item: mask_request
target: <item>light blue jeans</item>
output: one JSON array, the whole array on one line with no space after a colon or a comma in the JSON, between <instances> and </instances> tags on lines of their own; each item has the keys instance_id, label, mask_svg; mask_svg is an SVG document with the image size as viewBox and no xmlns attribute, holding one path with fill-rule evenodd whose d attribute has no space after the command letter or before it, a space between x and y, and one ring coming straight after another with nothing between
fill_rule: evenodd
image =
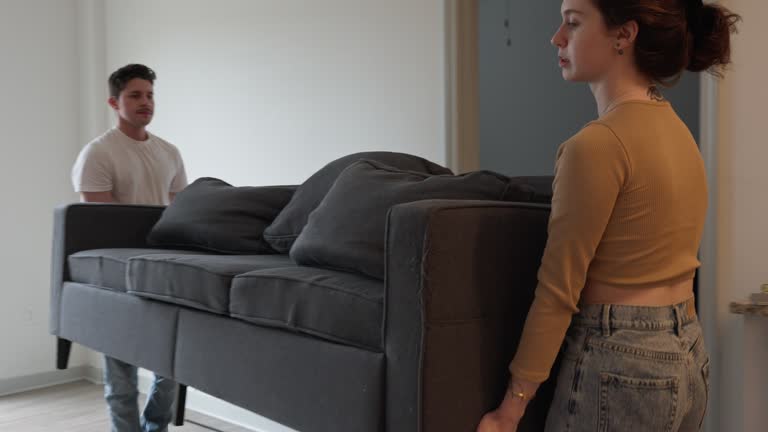
<instances>
[{"instance_id":1,"label":"light blue jeans","mask_svg":"<svg viewBox=\"0 0 768 432\"><path fill-rule=\"evenodd\" d=\"M565 352L558 377L554 399L550 409L545 430L549 432L691 432L699 431L706 411L709 386L709 359L703 342L702 333L692 299L672 306L658 307L646 307L611 305L582 305L567 333Z\"/></svg>"},{"instance_id":2,"label":"light blue jeans","mask_svg":"<svg viewBox=\"0 0 768 432\"><path fill-rule=\"evenodd\" d=\"M105 355L104 364L105 398L108 405L112 432L166 432L172 417L172 412L177 384L172 380L156 375L151 388L141 417L139 417L138 404L138 374L137 367Z\"/></svg>"}]
</instances>

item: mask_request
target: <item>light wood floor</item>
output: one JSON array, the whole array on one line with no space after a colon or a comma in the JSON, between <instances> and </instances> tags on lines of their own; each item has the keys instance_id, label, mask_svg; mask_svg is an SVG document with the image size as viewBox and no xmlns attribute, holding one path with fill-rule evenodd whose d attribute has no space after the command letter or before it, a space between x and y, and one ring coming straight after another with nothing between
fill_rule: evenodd
<instances>
[{"instance_id":1,"label":"light wood floor","mask_svg":"<svg viewBox=\"0 0 768 432\"><path fill-rule=\"evenodd\" d=\"M0 432L106 432L110 430L105 402L103 398L103 387L86 381L80 381L72 383L0 397ZM231 432L250 432L250 430L235 426L219 420L211 418L187 409L185 413L185 424L180 427L169 426L169 431L188 432L208 432L212 431ZM141 404L145 398L141 395Z\"/></svg>"}]
</instances>

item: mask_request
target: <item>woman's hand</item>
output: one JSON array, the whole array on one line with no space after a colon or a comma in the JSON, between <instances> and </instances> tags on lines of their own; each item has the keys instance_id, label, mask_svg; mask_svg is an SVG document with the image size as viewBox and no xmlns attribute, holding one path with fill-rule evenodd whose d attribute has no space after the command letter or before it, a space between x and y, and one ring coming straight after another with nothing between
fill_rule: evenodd
<instances>
[{"instance_id":1,"label":"woman's hand","mask_svg":"<svg viewBox=\"0 0 768 432\"><path fill-rule=\"evenodd\" d=\"M522 410L519 415L516 413L506 413L500 406L499 408L484 415L477 429L477 432L516 432L518 427L519 422L522 415Z\"/></svg>"},{"instance_id":2,"label":"woman's hand","mask_svg":"<svg viewBox=\"0 0 768 432\"><path fill-rule=\"evenodd\" d=\"M520 421L525 411L528 401L535 393L539 384L520 380L511 380L503 401L497 409L484 415L479 424L476 432L516 432ZM528 396L523 398L519 397L520 393Z\"/></svg>"}]
</instances>

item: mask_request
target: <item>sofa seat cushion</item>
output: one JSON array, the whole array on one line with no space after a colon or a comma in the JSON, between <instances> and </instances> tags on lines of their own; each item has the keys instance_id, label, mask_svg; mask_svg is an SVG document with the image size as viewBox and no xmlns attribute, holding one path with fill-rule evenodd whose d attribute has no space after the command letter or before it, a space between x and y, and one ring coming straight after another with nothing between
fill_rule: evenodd
<instances>
[{"instance_id":1,"label":"sofa seat cushion","mask_svg":"<svg viewBox=\"0 0 768 432\"><path fill-rule=\"evenodd\" d=\"M295 266L294 262L286 255L166 255L148 255L130 259L128 266L128 284L127 291L131 294L221 314L228 314L231 280L237 275L254 270Z\"/></svg>"},{"instance_id":2,"label":"sofa seat cushion","mask_svg":"<svg viewBox=\"0 0 768 432\"><path fill-rule=\"evenodd\" d=\"M200 254L201 252L179 250L134 248L115 248L111 249L97 249L81 251L68 256L68 264L71 281L95 286L121 292L125 292L127 288L126 279L126 273L128 260L133 257L155 254L166 254L185 255Z\"/></svg>"},{"instance_id":3,"label":"sofa seat cushion","mask_svg":"<svg viewBox=\"0 0 768 432\"><path fill-rule=\"evenodd\" d=\"M302 267L293 267L254 271L239 275L233 280L229 307L231 316L257 324L285 328L341 343L379 352L383 350L382 332L384 285L383 281L356 274L318 268Z\"/></svg>"}]
</instances>

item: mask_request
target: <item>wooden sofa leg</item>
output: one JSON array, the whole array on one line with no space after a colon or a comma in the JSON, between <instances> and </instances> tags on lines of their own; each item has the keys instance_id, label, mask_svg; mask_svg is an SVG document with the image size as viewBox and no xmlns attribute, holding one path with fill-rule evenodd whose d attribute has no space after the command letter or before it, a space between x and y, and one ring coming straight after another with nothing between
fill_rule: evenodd
<instances>
[{"instance_id":1,"label":"wooden sofa leg","mask_svg":"<svg viewBox=\"0 0 768 432\"><path fill-rule=\"evenodd\" d=\"M57 369L66 369L68 366L68 362L70 354L72 342L68 340L61 338L57 338Z\"/></svg>"},{"instance_id":2,"label":"wooden sofa leg","mask_svg":"<svg viewBox=\"0 0 768 432\"><path fill-rule=\"evenodd\" d=\"M184 416L187 390L187 386L183 384L178 384L176 395L176 407L175 414L173 422L174 426L182 426L184 422Z\"/></svg>"}]
</instances>

